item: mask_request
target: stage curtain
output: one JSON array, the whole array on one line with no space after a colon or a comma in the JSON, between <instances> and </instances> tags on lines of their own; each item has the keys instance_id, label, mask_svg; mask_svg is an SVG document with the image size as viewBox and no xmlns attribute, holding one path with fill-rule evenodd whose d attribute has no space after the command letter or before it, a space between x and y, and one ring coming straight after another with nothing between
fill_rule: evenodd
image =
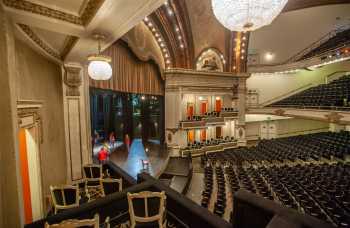
<instances>
[{"instance_id":1,"label":"stage curtain","mask_svg":"<svg viewBox=\"0 0 350 228\"><path fill-rule=\"evenodd\" d=\"M113 75L111 79L107 81L97 81L90 79L90 87L105 89L110 89L116 91L131 93L145 94L158 95L164 95L164 82L161 78L160 72L158 67L155 62L151 60L146 62L139 60L134 54L124 41L120 40L107 49L102 53L112 57L111 65L113 70Z\"/></svg>"}]
</instances>

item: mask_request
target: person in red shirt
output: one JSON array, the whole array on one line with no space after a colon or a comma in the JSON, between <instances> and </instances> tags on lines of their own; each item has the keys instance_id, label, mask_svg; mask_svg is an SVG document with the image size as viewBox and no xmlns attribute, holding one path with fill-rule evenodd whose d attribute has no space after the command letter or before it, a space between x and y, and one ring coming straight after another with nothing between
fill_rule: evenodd
<instances>
[{"instance_id":1,"label":"person in red shirt","mask_svg":"<svg viewBox=\"0 0 350 228\"><path fill-rule=\"evenodd\" d=\"M127 152L129 152L130 146L131 142L130 144L130 139L128 134L126 134L125 137L124 142L127 149Z\"/></svg>"},{"instance_id":2,"label":"person in red shirt","mask_svg":"<svg viewBox=\"0 0 350 228\"><path fill-rule=\"evenodd\" d=\"M106 160L107 162L108 155L108 151L105 146L102 146L98 154L98 159L100 163L101 164L105 164Z\"/></svg>"}]
</instances>

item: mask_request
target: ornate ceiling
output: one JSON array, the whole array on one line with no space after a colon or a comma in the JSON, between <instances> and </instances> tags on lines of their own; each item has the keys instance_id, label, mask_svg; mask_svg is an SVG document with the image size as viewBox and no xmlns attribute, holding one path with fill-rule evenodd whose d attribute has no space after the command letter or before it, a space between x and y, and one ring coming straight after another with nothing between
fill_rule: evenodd
<instances>
[{"instance_id":1,"label":"ornate ceiling","mask_svg":"<svg viewBox=\"0 0 350 228\"><path fill-rule=\"evenodd\" d=\"M165 0L80 0L2 0L2 4L7 12L12 18L17 27L16 34L18 38L24 40L41 53L58 62L84 62L87 55L96 52L97 46L96 42L92 37L93 33L97 32L105 34L107 38L102 48L107 47L118 39L142 20L144 16L149 14L163 4Z\"/></svg>"},{"instance_id":2,"label":"ornate ceiling","mask_svg":"<svg viewBox=\"0 0 350 228\"><path fill-rule=\"evenodd\" d=\"M169 5L173 6L174 11L174 15L168 13L164 5L150 16L163 35L166 45L169 49L172 61L171 67L195 68L194 60L197 59L202 51L209 48L214 48L223 54L225 62L224 70L230 72L238 72L245 71L247 67L248 47L252 42L249 42L250 37L254 38L253 43L258 37L253 35L256 32L246 34L231 32L226 29L217 21L212 12L211 5L211 0L168 0ZM282 14L293 11L319 6L343 4L350 3L349 0L315 0L311 1L299 0L289 0ZM185 39L185 45L187 50L183 50L178 48L176 39L177 33L174 29L174 25L184 29L179 31ZM277 39L281 34L277 30L269 35ZM260 39L263 43L274 42L271 38L268 41ZM257 31L257 33L265 31L269 26ZM317 34L309 33L316 36L313 38L317 40ZM300 45L305 47L305 43L301 42ZM293 31L293 27L285 29ZM284 41L284 48L280 48L280 51L286 48ZM307 23L307 17L302 19ZM311 42L308 38L306 42Z\"/></svg>"},{"instance_id":3,"label":"ornate ceiling","mask_svg":"<svg viewBox=\"0 0 350 228\"><path fill-rule=\"evenodd\" d=\"M231 32L224 28L214 17L211 7L211 0L88 0L2 0L2 4L16 25L17 29L16 33L19 38L24 40L37 50L58 62L83 62L87 55L96 51L96 42L91 38L94 32L105 33L108 37L102 48L107 47L137 25L147 36L154 36L152 42L148 38L153 51L147 50L148 54L141 54L141 50L147 49L143 48L139 50L140 55L150 56L163 68L187 68L194 69L196 60L205 49L214 48L220 52L225 63L223 67L224 71L232 72L237 71L245 71L248 49L249 37L255 37L254 33L247 34ZM349 0L315 0L311 1L299 0L290 0L283 12L295 11L300 9L331 4L342 4L349 3ZM134 38L130 39L130 35L124 39L133 40L133 46L140 46ZM150 32L146 32L138 25L141 21ZM147 16L147 21L142 21Z\"/></svg>"}]
</instances>

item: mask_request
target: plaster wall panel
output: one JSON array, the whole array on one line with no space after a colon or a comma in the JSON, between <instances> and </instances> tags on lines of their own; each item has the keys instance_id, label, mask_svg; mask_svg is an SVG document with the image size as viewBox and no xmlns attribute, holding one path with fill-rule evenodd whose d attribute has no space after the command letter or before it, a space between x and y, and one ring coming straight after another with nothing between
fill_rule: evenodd
<instances>
[{"instance_id":1,"label":"plaster wall panel","mask_svg":"<svg viewBox=\"0 0 350 228\"><path fill-rule=\"evenodd\" d=\"M0 5L0 70L1 74L0 81L1 94L0 99L0 105L1 109L0 118L0 126L2 130L0 132L0 143L2 147L0 151L0 159L1 163L0 168L0 195L0 227L10 227L16 228L23 227L24 219L22 200L21 198L22 194L20 184L18 147L17 142L18 138L16 102L16 80L14 80L16 74L15 69L15 42L14 40L12 24L5 15L2 7Z\"/></svg>"},{"instance_id":2,"label":"plaster wall panel","mask_svg":"<svg viewBox=\"0 0 350 228\"><path fill-rule=\"evenodd\" d=\"M17 86L17 99L22 100L43 100L43 106L41 111L43 124L43 141L40 147L40 151L43 164L41 164L43 176L43 191L45 195L49 194L49 186L66 183L66 163L65 140L63 108L63 99L60 67L56 64L48 60L35 52L22 41L16 40L16 58L17 72L16 76Z\"/></svg>"},{"instance_id":3,"label":"plaster wall panel","mask_svg":"<svg viewBox=\"0 0 350 228\"><path fill-rule=\"evenodd\" d=\"M68 98L67 101L68 119L68 123L69 127L68 128L69 132L70 150L71 173L71 178L73 181L78 180L82 178L82 152L81 133L80 131L81 127L80 114L80 110L79 106L80 106L79 98Z\"/></svg>"}]
</instances>

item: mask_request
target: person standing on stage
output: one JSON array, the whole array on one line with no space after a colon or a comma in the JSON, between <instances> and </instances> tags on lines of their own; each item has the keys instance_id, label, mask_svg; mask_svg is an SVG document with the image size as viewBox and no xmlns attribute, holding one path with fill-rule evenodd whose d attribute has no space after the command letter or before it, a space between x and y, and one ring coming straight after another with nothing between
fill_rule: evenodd
<instances>
[{"instance_id":1,"label":"person standing on stage","mask_svg":"<svg viewBox=\"0 0 350 228\"><path fill-rule=\"evenodd\" d=\"M124 142L127 149L127 152L129 152L130 146L130 139L127 133L125 136Z\"/></svg>"},{"instance_id":2,"label":"person standing on stage","mask_svg":"<svg viewBox=\"0 0 350 228\"><path fill-rule=\"evenodd\" d=\"M106 147L104 146L102 146L98 154L98 159L100 163L101 164L105 164L108 158L108 151Z\"/></svg>"},{"instance_id":3,"label":"person standing on stage","mask_svg":"<svg viewBox=\"0 0 350 228\"><path fill-rule=\"evenodd\" d=\"M115 142L115 137L114 132L111 132L109 136L109 139L110 149L113 150Z\"/></svg>"}]
</instances>

